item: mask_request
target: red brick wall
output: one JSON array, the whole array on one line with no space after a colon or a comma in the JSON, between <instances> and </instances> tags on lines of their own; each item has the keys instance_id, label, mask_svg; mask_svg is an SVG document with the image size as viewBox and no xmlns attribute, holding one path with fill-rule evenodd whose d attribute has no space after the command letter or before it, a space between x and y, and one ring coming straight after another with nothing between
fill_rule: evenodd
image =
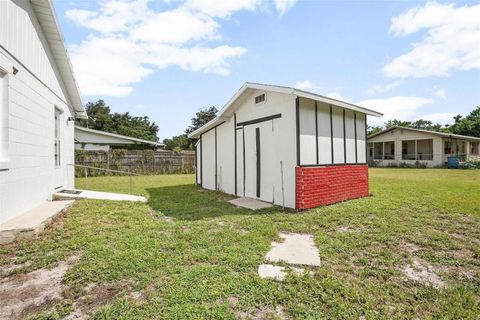
<instances>
[{"instance_id":1,"label":"red brick wall","mask_svg":"<svg viewBox=\"0 0 480 320\"><path fill-rule=\"evenodd\" d=\"M307 209L330 204L346 200L368 196L369 192L368 185L368 166L364 164L358 165L319 166L311 167L296 167L296 209Z\"/></svg>"}]
</instances>

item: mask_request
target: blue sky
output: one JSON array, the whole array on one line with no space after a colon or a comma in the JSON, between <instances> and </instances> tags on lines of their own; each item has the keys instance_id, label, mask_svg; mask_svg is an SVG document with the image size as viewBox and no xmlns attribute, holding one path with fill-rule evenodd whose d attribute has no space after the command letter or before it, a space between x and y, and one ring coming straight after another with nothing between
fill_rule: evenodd
<instances>
[{"instance_id":1,"label":"blue sky","mask_svg":"<svg viewBox=\"0 0 480 320\"><path fill-rule=\"evenodd\" d=\"M448 124L454 114L466 114L480 103L480 5L472 3L385 1L330 1L256 0L214 1L210 0L162 1L56 1L54 3L85 102L103 98L114 111L148 116L160 126L160 139L183 133L191 118L200 108L213 105L220 109L245 81L293 86L359 104L385 113L384 119L372 119L372 125L394 118L409 120L424 118Z\"/></svg>"}]
</instances>

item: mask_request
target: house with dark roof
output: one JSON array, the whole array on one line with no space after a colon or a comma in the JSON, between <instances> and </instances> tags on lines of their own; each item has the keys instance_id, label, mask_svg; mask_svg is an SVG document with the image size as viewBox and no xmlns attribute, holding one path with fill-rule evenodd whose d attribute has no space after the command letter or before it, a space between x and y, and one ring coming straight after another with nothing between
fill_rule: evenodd
<instances>
[{"instance_id":1,"label":"house with dark roof","mask_svg":"<svg viewBox=\"0 0 480 320\"><path fill-rule=\"evenodd\" d=\"M480 157L480 138L461 135L396 126L368 136L367 157L368 163L378 166L389 166L414 165L418 163L428 167L441 167L445 166L450 156L458 156L461 160L471 157Z\"/></svg>"}]
</instances>

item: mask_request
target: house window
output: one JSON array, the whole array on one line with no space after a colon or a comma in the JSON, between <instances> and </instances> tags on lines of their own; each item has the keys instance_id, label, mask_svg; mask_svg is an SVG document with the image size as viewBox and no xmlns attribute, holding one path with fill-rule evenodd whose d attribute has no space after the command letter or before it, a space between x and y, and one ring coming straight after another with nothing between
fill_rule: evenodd
<instances>
[{"instance_id":1,"label":"house window","mask_svg":"<svg viewBox=\"0 0 480 320\"><path fill-rule=\"evenodd\" d=\"M383 143L374 143L374 159L377 160L382 160L383 158Z\"/></svg>"},{"instance_id":2,"label":"house window","mask_svg":"<svg viewBox=\"0 0 480 320\"><path fill-rule=\"evenodd\" d=\"M55 166L57 167L61 165L61 153L60 126L61 112L59 109L55 108L55 122L54 143L54 150Z\"/></svg>"},{"instance_id":3,"label":"house window","mask_svg":"<svg viewBox=\"0 0 480 320\"><path fill-rule=\"evenodd\" d=\"M444 154L450 154L454 153L452 151L452 142L450 141L445 141L444 152Z\"/></svg>"},{"instance_id":4,"label":"house window","mask_svg":"<svg viewBox=\"0 0 480 320\"><path fill-rule=\"evenodd\" d=\"M422 140L417 140L417 159L420 160L433 160L433 139L420 139Z\"/></svg>"},{"instance_id":5,"label":"house window","mask_svg":"<svg viewBox=\"0 0 480 320\"><path fill-rule=\"evenodd\" d=\"M402 141L402 160L415 160L416 158L415 149L416 141L414 140L405 140L407 141Z\"/></svg>"},{"instance_id":6,"label":"house window","mask_svg":"<svg viewBox=\"0 0 480 320\"><path fill-rule=\"evenodd\" d=\"M265 94L261 94L261 95L255 97L255 104L257 104L265 101Z\"/></svg>"},{"instance_id":7,"label":"house window","mask_svg":"<svg viewBox=\"0 0 480 320\"><path fill-rule=\"evenodd\" d=\"M384 143L385 145L385 153L384 158L387 160L394 160L395 158L395 142L393 141L389 141Z\"/></svg>"},{"instance_id":8,"label":"house window","mask_svg":"<svg viewBox=\"0 0 480 320\"><path fill-rule=\"evenodd\" d=\"M471 152L469 153L476 155L479 153L479 144L476 142L472 142L470 143L471 147Z\"/></svg>"},{"instance_id":9,"label":"house window","mask_svg":"<svg viewBox=\"0 0 480 320\"><path fill-rule=\"evenodd\" d=\"M8 162L9 158L8 149L9 142L8 131L9 123L8 88L8 74L0 69L0 169L8 169Z\"/></svg>"}]
</instances>

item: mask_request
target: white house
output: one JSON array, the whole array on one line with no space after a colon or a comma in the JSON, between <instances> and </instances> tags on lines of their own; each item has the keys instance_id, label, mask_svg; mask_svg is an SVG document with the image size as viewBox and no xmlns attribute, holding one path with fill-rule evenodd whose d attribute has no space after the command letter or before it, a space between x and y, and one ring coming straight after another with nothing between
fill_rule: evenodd
<instances>
[{"instance_id":1,"label":"white house","mask_svg":"<svg viewBox=\"0 0 480 320\"><path fill-rule=\"evenodd\" d=\"M366 115L382 116L382 114L359 106L304 91L288 87L250 83L246 83L219 112L216 118L190 134L189 138L198 138L197 150L196 180L203 188L220 191L238 196L254 198L291 208L304 209L368 195L368 174L366 162Z\"/></svg>"},{"instance_id":2,"label":"white house","mask_svg":"<svg viewBox=\"0 0 480 320\"><path fill-rule=\"evenodd\" d=\"M69 165L74 163L74 117L82 118L86 116L79 92L51 1L47 0L1 0L0 5L0 224L36 207L51 199L53 191L62 187L74 188L74 168Z\"/></svg>"},{"instance_id":3,"label":"white house","mask_svg":"<svg viewBox=\"0 0 480 320\"><path fill-rule=\"evenodd\" d=\"M145 149L143 148L152 149L163 148L164 144L152 141L106 132L83 127L75 126L75 131L74 135L75 141L75 150L98 151L107 151L112 148L134 148Z\"/></svg>"},{"instance_id":4,"label":"white house","mask_svg":"<svg viewBox=\"0 0 480 320\"><path fill-rule=\"evenodd\" d=\"M479 148L480 138L441 132L437 132L404 127L393 127L372 135L368 136L368 162L380 166L388 166L413 165L420 163L428 167L440 167L445 166L448 156L457 155L463 158L470 156L480 157Z\"/></svg>"}]
</instances>

